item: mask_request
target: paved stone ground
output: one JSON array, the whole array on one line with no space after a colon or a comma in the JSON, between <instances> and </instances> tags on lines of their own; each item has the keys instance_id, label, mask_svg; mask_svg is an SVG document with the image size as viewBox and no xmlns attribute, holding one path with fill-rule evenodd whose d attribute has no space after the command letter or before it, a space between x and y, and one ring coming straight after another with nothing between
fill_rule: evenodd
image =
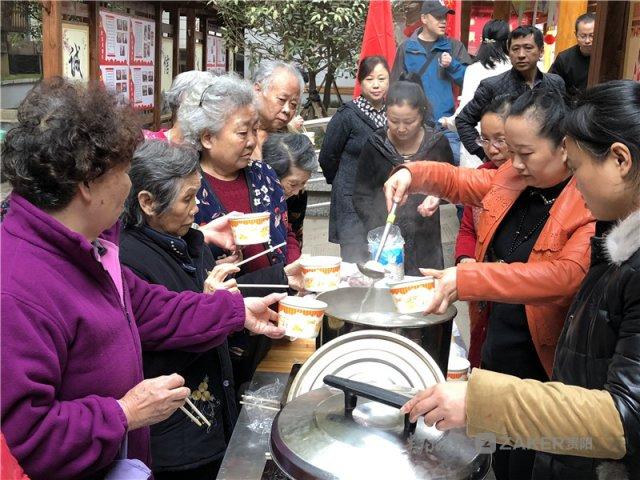
<instances>
[{"instance_id":1,"label":"paved stone ground","mask_svg":"<svg viewBox=\"0 0 640 480\"><path fill-rule=\"evenodd\" d=\"M304 238L303 253L308 253L314 255L339 255L339 245L328 242L328 218L324 217L313 216L305 218L304 231ZM453 254L456 236L459 228L459 224L454 206L449 204L441 206L441 230L443 251L445 262L445 267L452 266L454 261ZM458 314L456 318L456 323L461 332L462 337L466 345L469 345L469 320L467 302L455 302L458 309Z\"/></svg>"}]
</instances>

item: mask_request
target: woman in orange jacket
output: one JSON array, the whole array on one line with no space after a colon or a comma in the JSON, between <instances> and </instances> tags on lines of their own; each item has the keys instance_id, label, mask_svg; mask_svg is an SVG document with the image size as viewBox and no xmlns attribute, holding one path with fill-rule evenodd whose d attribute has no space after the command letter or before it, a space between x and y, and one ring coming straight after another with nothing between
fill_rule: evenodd
<instances>
[{"instance_id":1,"label":"woman in orange jacket","mask_svg":"<svg viewBox=\"0 0 640 480\"><path fill-rule=\"evenodd\" d=\"M472 347L480 351L481 364L486 369L522 378L547 381L551 373L555 350L568 308L589 266L590 238L594 233L594 220L584 203L567 168L562 122L566 109L562 96L554 91L536 90L525 93L513 103L505 125L506 138L512 158L497 170L464 169L434 162L417 162L401 166L385 185L387 199L404 201L409 193L425 193L445 198L451 202L482 207L477 234L476 263L467 263L443 270L421 270L426 275L433 275L438 281L434 301L428 311L442 312L457 299L470 301ZM497 480L530 478L535 452L527 450L512 451L498 451L493 459ZM491 306L487 324L477 322L490 301Z\"/></svg>"}]
</instances>

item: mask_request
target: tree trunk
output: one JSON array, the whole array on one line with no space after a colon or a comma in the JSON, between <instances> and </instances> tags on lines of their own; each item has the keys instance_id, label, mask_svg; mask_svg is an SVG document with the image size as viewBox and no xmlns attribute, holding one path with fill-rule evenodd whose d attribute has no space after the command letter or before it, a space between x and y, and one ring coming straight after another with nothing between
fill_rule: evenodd
<instances>
[{"instance_id":1,"label":"tree trunk","mask_svg":"<svg viewBox=\"0 0 640 480\"><path fill-rule=\"evenodd\" d=\"M335 71L332 67L328 67L325 79L323 99L323 107L325 111L329 109L331 98L331 90L334 83L335 77Z\"/></svg>"},{"instance_id":2,"label":"tree trunk","mask_svg":"<svg viewBox=\"0 0 640 480\"><path fill-rule=\"evenodd\" d=\"M316 80L317 72L313 71L309 71L308 101L301 113L304 119L312 119L326 116L326 111L321 103Z\"/></svg>"},{"instance_id":3,"label":"tree trunk","mask_svg":"<svg viewBox=\"0 0 640 480\"><path fill-rule=\"evenodd\" d=\"M313 71L308 71L309 79L309 83L308 90L309 96L311 96L313 92L317 90L317 86L316 81L317 72Z\"/></svg>"}]
</instances>

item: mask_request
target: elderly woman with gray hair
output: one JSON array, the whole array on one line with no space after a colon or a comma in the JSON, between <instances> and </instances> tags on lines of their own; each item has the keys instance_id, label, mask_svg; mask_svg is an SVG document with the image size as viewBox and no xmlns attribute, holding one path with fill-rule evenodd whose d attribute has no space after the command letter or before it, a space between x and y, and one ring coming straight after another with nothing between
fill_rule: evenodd
<instances>
[{"instance_id":1,"label":"elderly woman with gray hair","mask_svg":"<svg viewBox=\"0 0 640 480\"><path fill-rule=\"evenodd\" d=\"M263 60L259 65L253 77L253 87L256 94L256 104L259 117L256 146L251 159L258 160L262 158L262 146L270 134L277 132L285 132L287 126L295 116L304 90L304 80L301 73L294 64L275 60Z\"/></svg>"},{"instance_id":2,"label":"elderly woman with gray hair","mask_svg":"<svg viewBox=\"0 0 640 480\"><path fill-rule=\"evenodd\" d=\"M297 133L271 134L262 147L263 161L273 168L281 182L289 208L291 207L289 201L293 198L299 198L304 200L304 204L294 212L290 209L288 217L292 228L298 241L302 245L303 231L303 225L306 209L306 195L300 195L304 190L306 184L313 172L317 171L319 165L314 146L306 135Z\"/></svg>"},{"instance_id":3,"label":"elderly woman with gray hair","mask_svg":"<svg viewBox=\"0 0 640 480\"><path fill-rule=\"evenodd\" d=\"M273 245L286 244L243 265L241 274L253 273L253 281L243 283L266 284L288 284L299 290L301 281L301 270L297 260L300 255L300 247L288 223L285 194L275 172L268 164L250 160L256 144L258 122L255 95L252 85L234 74L215 77L208 83L198 84L188 92L178 112L178 119L184 134L184 140L200 150L200 166L203 178L197 197L199 210L195 217L196 224L204 225L230 212L270 212L270 243L246 246L241 252L227 252L228 260L235 262L241 255L247 258L263 252ZM234 335L230 342L234 364L234 373L239 384L249 381L259 361L268 349L267 345L257 345L267 340L246 335ZM252 288L249 292L253 295L268 294L274 290Z\"/></svg>"},{"instance_id":4,"label":"elderly woman with gray hair","mask_svg":"<svg viewBox=\"0 0 640 480\"><path fill-rule=\"evenodd\" d=\"M208 81L213 77L209 72L193 70L178 74L174 79L169 90L165 92L164 96L166 104L170 108L172 116L171 120L172 126L170 129L160 129L159 131L143 130L145 139L166 140L178 144L182 143L182 135L177 118L177 111L187 90L199 82Z\"/></svg>"},{"instance_id":5,"label":"elderly woman with gray hair","mask_svg":"<svg viewBox=\"0 0 640 480\"><path fill-rule=\"evenodd\" d=\"M234 288L235 280L222 284L224 277L240 270L231 264L215 265L215 261L201 231L191 228L197 208L195 199L201 180L198 152L193 148L173 146L167 142L152 140L143 144L136 150L129 174L132 184L122 217L124 229L121 235L120 252L121 263L147 282L164 286L171 291L211 292L217 288ZM216 348L200 354L174 350L143 353L143 367L145 379L176 373L181 375L192 392L190 398L211 423L211 428L199 427L180 411L151 428L152 466L156 480L178 477L194 479L215 477L237 417L232 368L226 341ZM208 280L208 270L213 270Z\"/></svg>"}]
</instances>

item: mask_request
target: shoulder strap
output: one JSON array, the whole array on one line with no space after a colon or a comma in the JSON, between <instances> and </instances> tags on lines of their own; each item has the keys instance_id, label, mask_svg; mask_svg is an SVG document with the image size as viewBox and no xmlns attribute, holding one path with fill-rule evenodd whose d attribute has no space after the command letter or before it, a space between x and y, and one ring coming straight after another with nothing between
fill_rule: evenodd
<instances>
[{"instance_id":1,"label":"shoulder strap","mask_svg":"<svg viewBox=\"0 0 640 480\"><path fill-rule=\"evenodd\" d=\"M436 57L438 55L431 53L426 54L429 56L425 61L423 65L417 73L420 78L422 78L422 77L429 67L430 65Z\"/></svg>"}]
</instances>

